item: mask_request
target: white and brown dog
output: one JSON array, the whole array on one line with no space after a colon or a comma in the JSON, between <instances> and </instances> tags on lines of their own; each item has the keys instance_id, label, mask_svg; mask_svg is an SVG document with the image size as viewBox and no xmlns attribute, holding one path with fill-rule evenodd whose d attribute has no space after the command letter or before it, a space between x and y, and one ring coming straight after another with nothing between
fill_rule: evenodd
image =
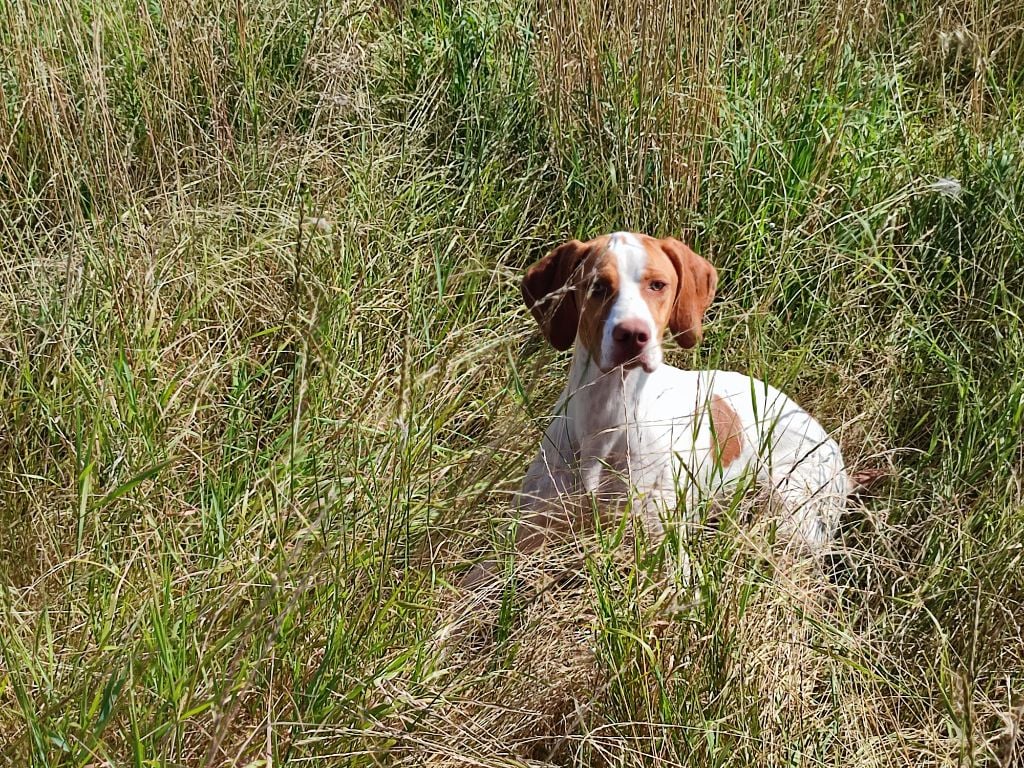
<instances>
[{"instance_id":1,"label":"white and brown dog","mask_svg":"<svg viewBox=\"0 0 1024 768\"><path fill-rule=\"evenodd\" d=\"M712 265L679 241L617 232L585 242L565 242L527 270L522 286L523 297L548 341L558 350L574 349L569 378L519 495L521 519L516 540L519 551L534 550L553 536L575 528L582 509L580 497L610 505L628 499L649 531L660 535L666 523L686 521L699 499L717 497L750 480L770 490L782 512L779 535L816 553L824 550L832 539L850 489L839 447L816 420L781 392L762 382L735 372L681 370L663 363L662 338L667 327L681 347L694 347L702 338L702 319L715 294L718 274Z\"/></svg>"}]
</instances>

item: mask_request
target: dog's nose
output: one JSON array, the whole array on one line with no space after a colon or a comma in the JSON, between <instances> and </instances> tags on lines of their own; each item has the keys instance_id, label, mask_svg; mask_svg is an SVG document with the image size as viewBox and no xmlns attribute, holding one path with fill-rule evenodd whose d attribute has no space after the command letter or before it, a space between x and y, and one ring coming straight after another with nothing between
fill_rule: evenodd
<instances>
[{"instance_id":1,"label":"dog's nose","mask_svg":"<svg viewBox=\"0 0 1024 768\"><path fill-rule=\"evenodd\" d=\"M647 323L641 320L628 320L617 324L612 331L612 338L619 345L637 352L641 351L651 338Z\"/></svg>"}]
</instances>

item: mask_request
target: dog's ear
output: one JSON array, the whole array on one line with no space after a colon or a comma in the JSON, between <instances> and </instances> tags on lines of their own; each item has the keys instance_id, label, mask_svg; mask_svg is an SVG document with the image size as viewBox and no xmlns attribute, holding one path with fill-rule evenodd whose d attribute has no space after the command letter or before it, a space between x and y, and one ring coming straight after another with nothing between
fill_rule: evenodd
<instances>
[{"instance_id":1,"label":"dog's ear","mask_svg":"<svg viewBox=\"0 0 1024 768\"><path fill-rule=\"evenodd\" d=\"M698 255L683 243L673 238L665 238L660 241L661 248L674 264L678 278L678 287L674 306L669 321L669 327L677 343L684 348L691 348L700 342L702 335L702 319L714 297L718 279L717 272L710 262Z\"/></svg>"},{"instance_id":2,"label":"dog's ear","mask_svg":"<svg viewBox=\"0 0 1024 768\"><path fill-rule=\"evenodd\" d=\"M575 294L574 275L589 249L588 245L577 240L572 240L558 247L534 264L527 270L521 286L523 299L538 323L545 337L556 349L563 351L571 348L577 333L579 315Z\"/></svg>"}]
</instances>

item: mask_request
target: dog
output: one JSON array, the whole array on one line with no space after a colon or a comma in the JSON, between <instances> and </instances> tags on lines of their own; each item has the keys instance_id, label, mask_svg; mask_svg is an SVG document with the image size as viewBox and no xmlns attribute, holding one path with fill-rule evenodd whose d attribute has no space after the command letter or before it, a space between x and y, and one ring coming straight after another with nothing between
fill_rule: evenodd
<instances>
[{"instance_id":1,"label":"dog","mask_svg":"<svg viewBox=\"0 0 1024 768\"><path fill-rule=\"evenodd\" d=\"M721 497L752 481L771 492L780 510L779 537L811 553L823 553L831 543L851 489L840 447L814 418L780 391L754 378L734 372L681 370L664 363L662 341L667 329L682 348L694 348L702 339L702 320L715 295L719 275L713 266L679 240L619 232L583 242L574 239L556 248L526 270L521 295L548 342L559 351L574 349L568 380L517 498L520 517L515 544L519 553L531 552L580 525L579 517L591 508L578 502L582 496L604 510L626 501L652 536L663 535L666 524L686 522L702 499Z\"/></svg>"}]
</instances>

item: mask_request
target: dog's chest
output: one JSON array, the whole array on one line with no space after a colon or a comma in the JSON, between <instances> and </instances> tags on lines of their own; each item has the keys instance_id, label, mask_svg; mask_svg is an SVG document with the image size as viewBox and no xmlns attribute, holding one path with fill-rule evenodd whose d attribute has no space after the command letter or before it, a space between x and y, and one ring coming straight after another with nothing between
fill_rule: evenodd
<instances>
[{"instance_id":1,"label":"dog's chest","mask_svg":"<svg viewBox=\"0 0 1024 768\"><path fill-rule=\"evenodd\" d=\"M584 415L577 424L576 442L581 482L584 490L605 495L625 494L634 491L648 492L666 490L671 487L676 454L673 448L673 424L661 422L640 410L636 410L620 414L620 418L599 418L600 414L595 411Z\"/></svg>"},{"instance_id":2,"label":"dog's chest","mask_svg":"<svg viewBox=\"0 0 1024 768\"><path fill-rule=\"evenodd\" d=\"M656 374L624 380L609 376L590 383L576 383L573 394L565 396L570 438L583 490L610 494L637 491L671 496L680 484L688 485L690 480L700 481L707 462L699 460L709 447L710 431L701 409L702 395L696 379L679 381L681 373L664 365Z\"/></svg>"}]
</instances>

